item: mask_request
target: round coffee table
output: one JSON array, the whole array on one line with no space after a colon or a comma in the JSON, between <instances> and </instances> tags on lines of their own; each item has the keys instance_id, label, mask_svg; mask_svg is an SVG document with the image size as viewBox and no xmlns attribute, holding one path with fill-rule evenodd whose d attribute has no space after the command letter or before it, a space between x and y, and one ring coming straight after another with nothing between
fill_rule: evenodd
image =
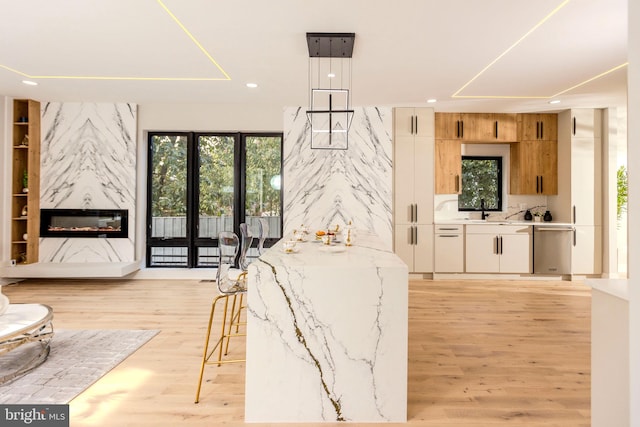
<instances>
[{"instance_id":1,"label":"round coffee table","mask_svg":"<svg viewBox=\"0 0 640 427\"><path fill-rule=\"evenodd\" d=\"M53 327L52 323L53 315L51 307L40 304L10 304L6 312L0 316L0 363L7 353L31 343L35 343L36 350L30 353L29 357L21 358L20 363L11 365L0 371L0 384L7 382L33 369L43 363L49 355L50 347L50 341L53 336Z\"/></svg>"}]
</instances>

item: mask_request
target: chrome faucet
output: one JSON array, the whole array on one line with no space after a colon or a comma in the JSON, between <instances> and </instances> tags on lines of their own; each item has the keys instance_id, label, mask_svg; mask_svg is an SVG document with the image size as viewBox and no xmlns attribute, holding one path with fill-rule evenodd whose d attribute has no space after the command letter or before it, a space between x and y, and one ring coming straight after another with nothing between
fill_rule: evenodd
<instances>
[{"instance_id":1,"label":"chrome faucet","mask_svg":"<svg viewBox=\"0 0 640 427\"><path fill-rule=\"evenodd\" d=\"M482 212L481 213L481 219L484 220L487 218L488 218L489 215L490 214L485 212L485 200L483 199L481 199L481 204L480 208Z\"/></svg>"}]
</instances>

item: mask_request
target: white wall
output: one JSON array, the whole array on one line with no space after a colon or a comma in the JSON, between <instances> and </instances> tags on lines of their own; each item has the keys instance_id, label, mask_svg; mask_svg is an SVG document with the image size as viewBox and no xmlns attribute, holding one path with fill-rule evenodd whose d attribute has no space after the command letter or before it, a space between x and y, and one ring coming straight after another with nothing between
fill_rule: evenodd
<instances>
[{"instance_id":1,"label":"white wall","mask_svg":"<svg viewBox=\"0 0 640 427\"><path fill-rule=\"evenodd\" d=\"M630 332L629 337L630 343L630 405L631 411L630 426L640 426L640 275L637 262L640 258L640 193L640 122L634 119L640 116L640 1L629 1L629 24L628 57L629 61L628 74L628 117L633 119L628 121L628 148L629 192L628 212L629 224L629 257L630 261L628 270L629 280L630 306Z\"/></svg>"}]
</instances>

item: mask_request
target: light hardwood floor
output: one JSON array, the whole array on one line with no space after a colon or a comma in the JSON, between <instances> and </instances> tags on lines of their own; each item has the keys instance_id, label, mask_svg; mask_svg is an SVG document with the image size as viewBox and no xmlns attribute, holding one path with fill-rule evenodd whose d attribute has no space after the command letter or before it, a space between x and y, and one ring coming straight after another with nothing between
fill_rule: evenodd
<instances>
[{"instance_id":1,"label":"light hardwood floor","mask_svg":"<svg viewBox=\"0 0 640 427\"><path fill-rule=\"evenodd\" d=\"M410 282L409 333L408 426L553 426L590 426L590 289L579 282L419 280ZM193 426L242 425L244 400L244 364L207 366L200 403L193 404L204 336L214 284L195 281L98 281L30 281L4 286L3 291L15 303L44 303L53 307L55 327L61 329L160 329L161 333L71 402L71 426ZM242 339L232 342L232 352L243 355L244 349Z\"/></svg>"}]
</instances>

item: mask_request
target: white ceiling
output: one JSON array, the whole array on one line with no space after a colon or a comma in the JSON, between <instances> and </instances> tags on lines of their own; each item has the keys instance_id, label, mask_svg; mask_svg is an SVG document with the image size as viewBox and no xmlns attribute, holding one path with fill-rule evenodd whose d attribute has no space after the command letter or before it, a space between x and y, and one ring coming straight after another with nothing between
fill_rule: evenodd
<instances>
[{"instance_id":1,"label":"white ceiling","mask_svg":"<svg viewBox=\"0 0 640 427\"><path fill-rule=\"evenodd\" d=\"M626 66L571 90L565 91L627 62L627 0L324 0L315 2L300 0L56 0L0 0L0 95L58 101L161 103L246 103L279 106L307 105L309 60L305 34L309 32L356 32L353 60L352 105L426 105L427 98L437 98L436 111L532 111L582 107L603 107L626 104ZM548 105L549 98L560 92L561 105ZM40 83L32 88L20 82L26 78ZM246 82L259 83L258 89L247 89ZM176 80L150 80L138 78L164 78ZM452 98L458 91L460 96L480 98Z\"/></svg>"}]
</instances>

